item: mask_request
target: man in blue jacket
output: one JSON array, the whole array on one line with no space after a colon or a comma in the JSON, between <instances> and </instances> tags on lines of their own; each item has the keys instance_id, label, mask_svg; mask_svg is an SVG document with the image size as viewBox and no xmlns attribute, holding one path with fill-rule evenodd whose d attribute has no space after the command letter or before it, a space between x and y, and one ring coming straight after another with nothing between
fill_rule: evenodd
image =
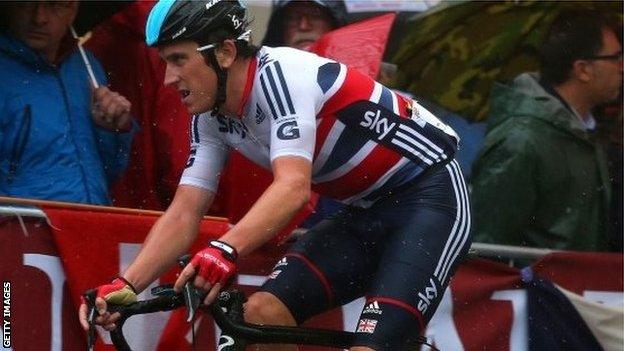
<instances>
[{"instance_id":1,"label":"man in blue jacket","mask_svg":"<svg viewBox=\"0 0 624 351\"><path fill-rule=\"evenodd\" d=\"M4 11L8 16L8 27L0 33L0 141L0 196L19 197L106 205L111 203L107 190L112 182L126 168L132 135L131 104L126 98L104 86L106 79L103 69L92 55L88 54L97 80L101 85L98 89L91 86L87 70L74 41L67 33L77 13L78 2L73 1L57 2L35 2L4 4Z\"/></svg>"}]
</instances>

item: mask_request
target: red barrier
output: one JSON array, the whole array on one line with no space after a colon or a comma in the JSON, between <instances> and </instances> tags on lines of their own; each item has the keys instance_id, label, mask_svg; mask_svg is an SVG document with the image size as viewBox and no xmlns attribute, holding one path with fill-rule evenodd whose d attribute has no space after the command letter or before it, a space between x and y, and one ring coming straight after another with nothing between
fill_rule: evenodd
<instances>
[{"instance_id":1,"label":"red barrier","mask_svg":"<svg viewBox=\"0 0 624 351\"><path fill-rule=\"evenodd\" d=\"M80 293L119 274L138 252L141 242L156 218L156 214L112 211L105 209L70 209L59 207L43 207L53 227L49 227L43 219L25 218L23 225L15 217L0 218L0 276L4 282L11 282L8 297L5 290L5 313L9 301L10 342L14 350L78 350L84 348L84 336L78 325L75 310ZM427 331L427 335L441 350L509 350L521 347L527 342L516 336L526 332L526 293L518 270L484 260L473 260L463 265L453 281L451 289L445 292L442 302ZM534 273L579 294L591 293L595 296L614 296L621 299L623 290L622 271L622 255L608 254L554 254L546 257L534 265ZM188 340L188 328L181 309L179 313L163 313L128 322L127 333L136 350L191 350ZM250 293L261 282L281 253L279 248L263 250L243 260L238 283ZM353 329L362 304L360 300L320 317L311 323L316 326ZM213 350L215 335L212 321L201 317L196 324L198 349ZM228 223L218 219L205 219L201 226L201 233L194 249L201 247L209 238L217 237L227 229ZM98 350L108 350L105 333L99 333ZM171 272L160 279L160 283L173 281Z\"/></svg>"}]
</instances>

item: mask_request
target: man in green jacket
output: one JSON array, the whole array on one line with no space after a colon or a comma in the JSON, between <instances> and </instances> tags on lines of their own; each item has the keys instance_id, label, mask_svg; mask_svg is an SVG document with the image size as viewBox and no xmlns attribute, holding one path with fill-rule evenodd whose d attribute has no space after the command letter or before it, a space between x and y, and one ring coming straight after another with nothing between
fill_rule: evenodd
<instances>
[{"instance_id":1,"label":"man in green jacket","mask_svg":"<svg viewBox=\"0 0 624 351\"><path fill-rule=\"evenodd\" d=\"M556 19L547 35L540 54L542 61L540 74L523 73L509 85L497 85L491 93L491 111L485 144L475 164L472 195L475 241L482 242L566 250L597 251L608 250L608 213L611 189L605 153L594 135L595 121L590 111L594 106L617 98L622 86L622 48L613 28L599 14L591 13L563 13Z\"/></svg>"}]
</instances>

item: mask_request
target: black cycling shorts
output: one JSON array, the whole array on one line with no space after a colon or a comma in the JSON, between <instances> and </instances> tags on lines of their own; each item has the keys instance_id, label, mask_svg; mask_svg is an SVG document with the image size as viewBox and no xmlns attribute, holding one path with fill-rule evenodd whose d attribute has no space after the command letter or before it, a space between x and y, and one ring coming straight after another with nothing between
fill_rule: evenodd
<instances>
[{"instance_id":1,"label":"black cycling shorts","mask_svg":"<svg viewBox=\"0 0 624 351\"><path fill-rule=\"evenodd\" d=\"M458 264L466 254L470 245L470 213L467 190L458 163L454 160L447 165L426 172L408 185L394 191L376 202L370 209L347 207L331 218L320 222L294 244L277 264L262 289L284 302L299 324L314 315L344 304L366 295L366 303L357 324L355 346L366 346L378 350L399 350L421 334L434 313Z\"/></svg>"}]
</instances>

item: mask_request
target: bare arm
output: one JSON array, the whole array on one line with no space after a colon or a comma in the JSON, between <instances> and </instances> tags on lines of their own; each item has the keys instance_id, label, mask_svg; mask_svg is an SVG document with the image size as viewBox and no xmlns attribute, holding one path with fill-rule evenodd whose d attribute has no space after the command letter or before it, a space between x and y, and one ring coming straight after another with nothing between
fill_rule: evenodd
<instances>
[{"instance_id":1,"label":"bare arm","mask_svg":"<svg viewBox=\"0 0 624 351\"><path fill-rule=\"evenodd\" d=\"M197 236L200 222L206 210L214 200L214 193L196 187L181 185L177 190L172 203L161 218L160 217L150 231L137 257L123 275L125 279L132 283L138 292L144 289L154 280L161 275L174 264L176 259L188 250Z\"/></svg>"},{"instance_id":2,"label":"bare arm","mask_svg":"<svg viewBox=\"0 0 624 351\"><path fill-rule=\"evenodd\" d=\"M248 212L237 224L220 239L236 248L239 254L243 256L251 252L269 240L284 227L297 212L303 206L309 201L311 182L311 162L301 157L285 156L274 160L272 165L273 169L274 179L272 183L265 191Z\"/></svg>"}]
</instances>

